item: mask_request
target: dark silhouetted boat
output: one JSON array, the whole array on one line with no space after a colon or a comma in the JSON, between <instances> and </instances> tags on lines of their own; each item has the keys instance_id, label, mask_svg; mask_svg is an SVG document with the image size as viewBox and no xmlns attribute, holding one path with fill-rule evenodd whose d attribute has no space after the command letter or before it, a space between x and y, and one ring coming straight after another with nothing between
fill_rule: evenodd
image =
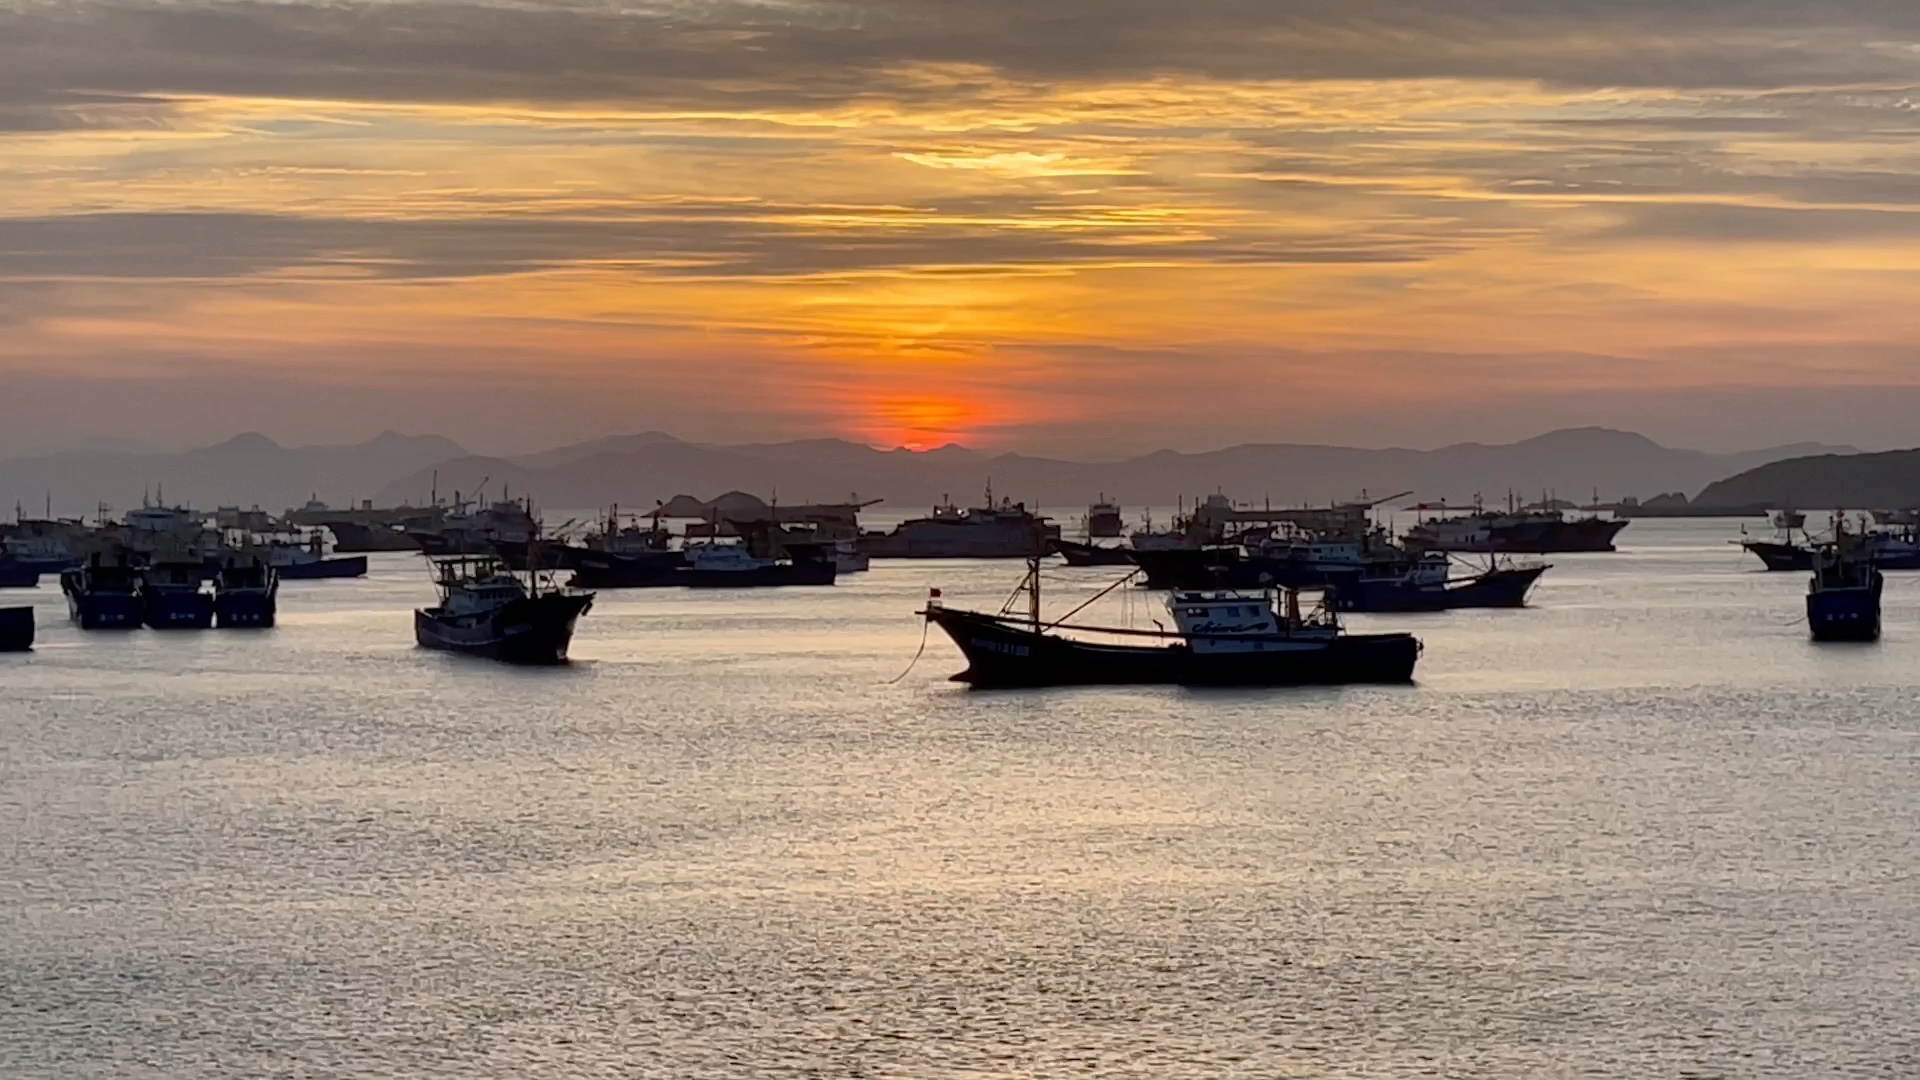
<instances>
[{"instance_id":1,"label":"dark silhouetted boat","mask_svg":"<svg viewBox=\"0 0 1920 1080\"><path fill-rule=\"evenodd\" d=\"M1903 571L1920 570L1920 533L1912 528L1894 528L1848 532L1844 516L1836 515L1832 523L1831 540L1845 542L1851 552L1867 559L1882 571ZM1815 569L1816 553L1823 545L1809 537L1798 543L1789 530L1782 530L1771 540L1742 539L1739 543L1742 548L1758 557L1769 572L1809 572Z\"/></svg>"},{"instance_id":2,"label":"dark silhouetted boat","mask_svg":"<svg viewBox=\"0 0 1920 1080\"><path fill-rule=\"evenodd\" d=\"M986 506L961 510L948 503L935 508L929 517L908 520L889 533L867 533L858 538L858 549L872 558L887 559L1033 558L1049 554L1051 542L1061 537L1060 526L1028 511L1023 504L1004 499L995 504L989 487Z\"/></svg>"},{"instance_id":3,"label":"dark silhouetted boat","mask_svg":"<svg viewBox=\"0 0 1920 1080\"><path fill-rule=\"evenodd\" d=\"M276 622L278 577L274 568L258 556L231 555L214 575L214 604L216 625L220 628L271 628Z\"/></svg>"},{"instance_id":4,"label":"dark silhouetted boat","mask_svg":"<svg viewBox=\"0 0 1920 1080\"><path fill-rule=\"evenodd\" d=\"M1105 546L1062 539L1052 539L1049 544L1053 551L1062 556L1068 566L1089 567L1136 566L1133 554L1128 548L1116 546Z\"/></svg>"},{"instance_id":5,"label":"dark silhouetted boat","mask_svg":"<svg viewBox=\"0 0 1920 1080\"><path fill-rule=\"evenodd\" d=\"M686 558L680 550L626 553L589 550L576 556L571 584L574 588L591 589L628 589L677 587L685 585Z\"/></svg>"},{"instance_id":6,"label":"dark silhouetted boat","mask_svg":"<svg viewBox=\"0 0 1920 1080\"><path fill-rule=\"evenodd\" d=\"M1884 578L1879 567L1842 532L1833 544L1825 545L1814 552L1814 568L1806 600L1807 619L1812 637L1817 641L1873 641L1879 639L1881 627L1880 612Z\"/></svg>"},{"instance_id":7,"label":"dark silhouetted boat","mask_svg":"<svg viewBox=\"0 0 1920 1080\"><path fill-rule=\"evenodd\" d=\"M1444 555L1433 553L1405 572L1385 577L1358 576L1332 587L1335 606L1342 612L1377 614L1435 612L1465 609L1524 608L1530 591L1549 567L1545 565L1518 567L1491 567L1479 573L1463 577L1452 577L1452 562Z\"/></svg>"},{"instance_id":8,"label":"dark silhouetted boat","mask_svg":"<svg viewBox=\"0 0 1920 1080\"><path fill-rule=\"evenodd\" d=\"M35 639L35 616L33 607L22 606L0 608L0 652L15 652L31 650Z\"/></svg>"},{"instance_id":9,"label":"dark silhouetted boat","mask_svg":"<svg viewBox=\"0 0 1920 1080\"><path fill-rule=\"evenodd\" d=\"M1090 539L1117 538L1122 536L1125 529L1120 506L1106 498L1103 492L1098 501L1090 506L1086 520L1087 534Z\"/></svg>"},{"instance_id":10,"label":"dark silhouetted boat","mask_svg":"<svg viewBox=\"0 0 1920 1080\"><path fill-rule=\"evenodd\" d=\"M0 588L13 589L37 588L42 571L35 565L0 561Z\"/></svg>"},{"instance_id":11,"label":"dark silhouetted boat","mask_svg":"<svg viewBox=\"0 0 1920 1080\"><path fill-rule=\"evenodd\" d=\"M337 554L420 550L420 544L405 531L388 524L341 520L336 519L319 522L334 536L334 549Z\"/></svg>"},{"instance_id":12,"label":"dark silhouetted boat","mask_svg":"<svg viewBox=\"0 0 1920 1080\"><path fill-rule=\"evenodd\" d=\"M84 630L109 629L135 629L142 625L144 618L139 571L131 565L124 551L91 554L80 567L61 572L61 584L68 601L70 616Z\"/></svg>"},{"instance_id":13,"label":"dark silhouetted boat","mask_svg":"<svg viewBox=\"0 0 1920 1080\"><path fill-rule=\"evenodd\" d=\"M1332 609L1325 606L1303 618L1297 592L1286 592L1283 611L1274 591L1175 591L1166 602L1175 631L1078 625L1041 619L1038 560L1033 560L1022 588L1030 600L1027 615L991 614L945 608L934 592L921 615L947 632L970 665L954 679L982 689L1098 684L1167 684L1191 686L1288 686L1410 682L1421 650L1419 641L1407 633L1356 635L1345 633Z\"/></svg>"},{"instance_id":14,"label":"dark silhouetted boat","mask_svg":"<svg viewBox=\"0 0 1920 1080\"><path fill-rule=\"evenodd\" d=\"M303 543L272 542L264 546L265 560L279 580L320 580L364 577L368 573L369 562L365 555L327 555L322 537L316 533Z\"/></svg>"},{"instance_id":15,"label":"dark silhouetted boat","mask_svg":"<svg viewBox=\"0 0 1920 1080\"><path fill-rule=\"evenodd\" d=\"M422 647L468 654L515 664L556 664L566 662L577 620L592 608L593 593L542 589L540 572L530 572L524 583L504 562L493 556L453 556L430 559L440 599L438 605L415 611L416 640Z\"/></svg>"},{"instance_id":16,"label":"dark silhouetted boat","mask_svg":"<svg viewBox=\"0 0 1920 1080\"><path fill-rule=\"evenodd\" d=\"M180 557L163 559L150 564L140 571L140 594L144 623L153 629L209 629L213 623L215 608L213 593L206 588L204 560Z\"/></svg>"},{"instance_id":17,"label":"dark silhouetted boat","mask_svg":"<svg viewBox=\"0 0 1920 1080\"><path fill-rule=\"evenodd\" d=\"M1407 533L1406 543L1417 550L1478 554L1536 554L1613 552L1617 536L1631 521L1599 517L1569 518L1559 509L1510 509L1506 511L1476 510L1464 516L1436 517L1421 521ZM1415 506L1416 511L1448 511L1454 508L1443 506Z\"/></svg>"}]
</instances>

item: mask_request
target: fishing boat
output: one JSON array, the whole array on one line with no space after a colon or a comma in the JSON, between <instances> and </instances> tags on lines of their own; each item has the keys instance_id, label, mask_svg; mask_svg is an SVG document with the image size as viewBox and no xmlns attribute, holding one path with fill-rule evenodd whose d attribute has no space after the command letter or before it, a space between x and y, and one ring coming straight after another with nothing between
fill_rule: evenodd
<instances>
[{"instance_id":1,"label":"fishing boat","mask_svg":"<svg viewBox=\"0 0 1920 1080\"><path fill-rule=\"evenodd\" d=\"M7 561L0 561L0 588L13 589L37 588L42 570L31 564L20 564Z\"/></svg>"},{"instance_id":2,"label":"fishing boat","mask_svg":"<svg viewBox=\"0 0 1920 1080\"><path fill-rule=\"evenodd\" d=\"M593 593L543 588L540 571L528 572L524 582L501 560L493 556L450 556L430 558L440 603L415 612L416 640L421 647L462 653L517 664L564 664L578 619L592 608Z\"/></svg>"},{"instance_id":3,"label":"fishing boat","mask_svg":"<svg viewBox=\"0 0 1920 1080\"><path fill-rule=\"evenodd\" d=\"M1846 533L1844 517L1836 515L1834 522L1834 538L1846 534L1856 549L1882 571L1903 571L1920 570L1920 531L1912 528L1894 528ZM1744 538L1737 542L1746 551L1759 557L1768 572L1809 572L1813 570L1819 545L1809 538L1804 542L1795 541L1791 533L1782 531L1769 541Z\"/></svg>"},{"instance_id":4,"label":"fishing boat","mask_svg":"<svg viewBox=\"0 0 1920 1080\"><path fill-rule=\"evenodd\" d=\"M1843 536L1815 551L1813 572L1806 600L1807 619L1813 639L1817 641L1874 641L1880 636L1880 607L1884 580L1880 568L1856 546L1849 545Z\"/></svg>"},{"instance_id":5,"label":"fishing boat","mask_svg":"<svg viewBox=\"0 0 1920 1080\"><path fill-rule=\"evenodd\" d=\"M334 549L337 554L353 553L408 551L420 551L420 543L399 527L381 523L333 519L316 522L334 536ZM426 525L422 523L416 527L426 529Z\"/></svg>"},{"instance_id":6,"label":"fishing boat","mask_svg":"<svg viewBox=\"0 0 1920 1080\"><path fill-rule=\"evenodd\" d=\"M139 571L132 566L124 552L95 552L79 567L62 572L61 584L68 601L70 616L84 630L109 629L135 629L142 625L144 619Z\"/></svg>"},{"instance_id":7,"label":"fishing boat","mask_svg":"<svg viewBox=\"0 0 1920 1080\"><path fill-rule=\"evenodd\" d=\"M206 588L204 560L182 556L166 556L140 570L140 592L143 622L153 629L209 629L213 624L215 609L214 594Z\"/></svg>"},{"instance_id":8,"label":"fishing boat","mask_svg":"<svg viewBox=\"0 0 1920 1080\"><path fill-rule=\"evenodd\" d=\"M90 531L82 522L67 520L48 519L21 519L10 525L0 526L0 574L35 572L42 574L55 574L79 566L84 560L82 553L89 548Z\"/></svg>"},{"instance_id":9,"label":"fishing boat","mask_svg":"<svg viewBox=\"0 0 1920 1080\"><path fill-rule=\"evenodd\" d=\"M257 548L279 580L319 580L365 577L370 563L365 555L327 556L322 535L315 531L303 544L274 539Z\"/></svg>"},{"instance_id":10,"label":"fishing boat","mask_svg":"<svg viewBox=\"0 0 1920 1080\"><path fill-rule=\"evenodd\" d=\"M1409 570L1388 576L1359 575L1332 588L1335 606L1342 612L1379 614L1433 612L1472 609L1524 607L1531 589L1550 567L1542 564L1527 566L1490 566L1479 573L1454 578L1452 561L1442 553L1430 553Z\"/></svg>"},{"instance_id":11,"label":"fishing boat","mask_svg":"<svg viewBox=\"0 0 1920 1080\"><path fill-rule=\"evenodd\" d=\"M718 588L833 585L839 568L829 551L824 557L768 558L754 555L745 544L704 542L690 545L685 550L686 566L682 572L684 585L699 588Z\"/></svg>"},{"instance_id":12,"label":"fishing boat","mask_svg":"<svg viewBox=\"0 0 1920 1080\"><path fill-rule=\"evenodd\" d=\"M1421 650L1420 641L1406 633L1359 635L1346 633L1330 605L1302 616L1298 591L1175 591L1166 602L1175 630L1076 625L1067 621L1131 577L1123 578L1058 620L1042 619L1039 560L1032 559L1025 582L999 614L947 609L935 589L920 615L946 632L970 665L953 679L982 689L1101 684L1164 684L1194 686L1288 686L1410 682ZM1029 600L1024 618L1011 611L1022 592Z\"/></svg>"},{"instance_id":13,"label":"fishing boat","mask_svg":"<svg viewBox=\"0 0 1920 1080\"><path fill-rule=\"evenodd\" d=\"M35 636L35 623L34 608L25 606L0 608L0 652L13 652L28 651L33 647Z\"/></svg>"},{"instance_id":14,"label":"fishing boat","mask_svg":"<svg viewBox=\"0 0 1920 1080\"><path fill-rule=\"evenodd\" d=\"M278 575L274 567L260 557L233 555L216 572L214 579L214 608L216 625L220 628L271 628L276 622Z\"/></svg>"}]
</instances>

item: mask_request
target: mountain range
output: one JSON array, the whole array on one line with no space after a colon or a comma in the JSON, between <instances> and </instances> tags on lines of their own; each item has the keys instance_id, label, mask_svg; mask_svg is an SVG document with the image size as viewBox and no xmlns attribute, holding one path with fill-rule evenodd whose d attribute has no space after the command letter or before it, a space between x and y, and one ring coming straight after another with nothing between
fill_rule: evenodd
<instances>
[{"instance_id":1,"label":"mountain range","mask_svg":"<svg viewBox=\"0 0 1920 1080\"><path fill-rule=\"evenodd\" d=\"M284 447L255 432L178 455L97 448L0 462L0 498L37 511L49 493L59 514L92 513L97 503L124 510L148 495L202 507L233 505L279 511L316 497L338 506L369 499L378 505L423 504L434 494L532 495L541 506L585 509L617 502L636 510L685 492L704 498L735 489L790 503L883 498L891 509L914 510L949 497L959 504L977 503L986 488L1062 516L1105 494L1133 506L1166 505L1216 491L1277 504L1320 503L1407 491L1426 501L1504 501L1509 491L1529 500L1549 491L1577 501L1700 489L1717 480L1785 459L1858 451L1807 443L1726 455L1666 447L1637 434L1598 428L1560 430L1509 445L1466 443L1432 450L1359 448L1295 444L1246 444L1203 453L1158 452L1117 462L1075 462L949 446L929 451L883 450L835 439L729 446L692 443L658 432L601 438L513 458L474 455L445 438L386 433L359 445Z\"/></svg>"}]
</instances>

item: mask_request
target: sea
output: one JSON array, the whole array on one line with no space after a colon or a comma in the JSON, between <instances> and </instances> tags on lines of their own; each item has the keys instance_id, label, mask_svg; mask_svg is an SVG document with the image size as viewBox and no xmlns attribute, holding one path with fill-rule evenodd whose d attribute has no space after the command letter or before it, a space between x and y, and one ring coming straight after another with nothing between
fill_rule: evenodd
<instances>
[{"instance_id":1,"label":"sea","mask_svg":"<svg viewBox=\"0 0 1920 1080\"><path fill-rule=\"evenodd\" d=\"M1920 1064L1920 576L1891 575L1881 643L1817 646L1803 624L1804 575L1761 573L1729 521L1639 521L1612 555L1556 555L1528 610L1350 618L1354 630L1411 629L1426 644L1416 686L1250 692L1136 688L984 693L949 682L960 655L913 614L935 586L949 605L1000 606L1022 575L1017 562L882 563L829 589L603 592L581 624L570 667L525 671L415 648L409 614L433 593L419 558L378 554L365 580L285 584L277 629L260 632L82 634L68 625L56 584L15 595L39 609L39 648L0 660L0 1078L1139 1077L1912 1077ZM1061 612L1110 584L1114 571L1056 569L1043 580L1047 609ZM1161 598L1122 588L1086 616L1146 624Z\"/></svg>"}]
</instances>

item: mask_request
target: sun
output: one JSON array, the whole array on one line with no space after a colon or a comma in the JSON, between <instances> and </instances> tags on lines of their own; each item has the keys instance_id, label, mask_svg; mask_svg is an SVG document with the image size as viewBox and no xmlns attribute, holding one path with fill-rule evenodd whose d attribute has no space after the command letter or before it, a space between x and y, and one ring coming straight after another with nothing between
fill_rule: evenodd
<instances>
[{"instance_id":1,"label":"sun","mask_svg":"<svg viewBox=\"0 0 1920 1080\"><path fill-rule=\"evenodd\" d=\"M977 439L981 431L990 425L984 409L977 403L956 396L922 394L918 395L891 395L863 402L857 422L861 436L874 445L903 448L916 452L951 443L964 443Z\"/></svg>"}]
</instances>

